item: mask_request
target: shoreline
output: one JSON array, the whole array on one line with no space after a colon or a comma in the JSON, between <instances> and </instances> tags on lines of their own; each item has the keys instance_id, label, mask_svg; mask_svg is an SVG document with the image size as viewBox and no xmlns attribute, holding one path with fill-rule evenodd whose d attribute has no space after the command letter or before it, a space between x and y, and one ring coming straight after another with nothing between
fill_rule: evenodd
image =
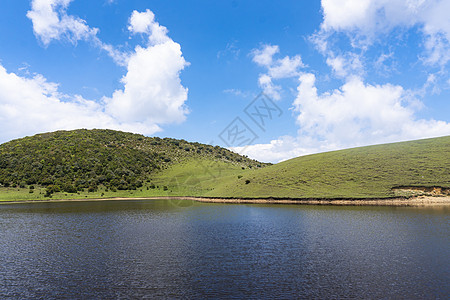
<instances>
[{"instance_id":1,"label":"shoreline","mask_svg":"<svg viewBox=\"0 0 450 300\"><path fill-rule=\"evenodd\" d=\"M0 201L0 204L42 203L67 202L109 201L144 200L187 200L205 203L241 204L285 204L308 205L350 206L404 206L417 207L440 206L450 206L450 196L422 196L384 198L340 198L332 199L322 198L324 199L316 198L312 199L300 198L235 198L180 196L143 197L139 198L133 198L117 197L113 198L69 199L56 199L34 200L22 200Z\"/></svg>"}]
</instances>

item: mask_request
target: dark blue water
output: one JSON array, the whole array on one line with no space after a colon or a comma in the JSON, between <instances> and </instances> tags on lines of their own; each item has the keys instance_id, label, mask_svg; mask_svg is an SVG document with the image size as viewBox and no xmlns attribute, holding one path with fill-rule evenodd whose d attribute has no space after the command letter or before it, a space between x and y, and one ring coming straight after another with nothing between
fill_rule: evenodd
<instances>
[{"instance_id":1,"label":"dark blue water","mask_svg":"<svg viewBox=\"0 0 450 300\"><path fill-rule=\"evenodd\" d=\"M445 209L301 206L287 206L229 205L186 203L187 208L166 200L154 201L79 202L0 205L0 298L201 298L401 298L405 299L434 298L448 299L450 292L450 211Z\"/></svg>"}]
</instances>

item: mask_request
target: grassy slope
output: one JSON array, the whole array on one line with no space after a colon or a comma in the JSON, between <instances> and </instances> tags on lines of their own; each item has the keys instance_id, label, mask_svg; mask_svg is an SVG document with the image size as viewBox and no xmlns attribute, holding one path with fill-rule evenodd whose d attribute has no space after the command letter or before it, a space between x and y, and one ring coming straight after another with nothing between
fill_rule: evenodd
<instances>
[{"instance_id":1,"label":"grassy slope","mask_svg":"<svg viewBox=\"0 0 450 300\"><path fill-rule=\"evenodd\" d=\"M263 169L246 171L244 176L231 182L226 182L206 194L209 196L246 197L279 197L302 198L344 198L385 197L394 196L393 187L400 186L437 186L450 187L450 136L446 137L364 147L311 155L292 159ZM247 185L245 180L251 180Z\"/></svg>"},{"instance_id":2,"label":"grassy slope","mask_svg":"<svg viewBox=\"0 0 450 300\"><path fill-rule=\"evenodd\" d=\"M203 196L220 184L224 182L230 182L245 172L240 165L233 164L208 158L201 160L196 158L173 165L162 171L154 174L148 178L143 187L133 190L105 191L104 187L95 192L87 192L86 190L78 193L69 193L61 192L53 194L51 198L44 197L45 192L45 188L36 188L31 194L29 188L0 188L0 201L39 200L62 199L85 199L102 198L125 197L147 197L170 196Z\"/></svg>"},{"instance_id":3,"label":"grassy slope","mask_svg":"<svg viewBox=\"0 0 450 300\"><path fill-rule=\"evenodd\" d=\"M265 165L220 147L188 142L183 140L152 138L130 133L108 130L75 130L73 131L61 131L41 134L16 140L0 145L0 200L43 199L45 192L51 188L55 191L52 198L58 198L139 197L165 195L170 192L175 193L199 194L205 191L198 183L213 184L218 176L222 175L221 168L224 175L247 168L257 168ZM30 186L37 188L30 193ZM160 188L152 188L152 183ZM217 170L218 174L212 175ZM154 176L156 182L152 182Z\"/></svg>"},{"instance_id":4,"label":"grassy slope","mask_svg":"<svg viewBox=\"0 0 450 300\"><path fill-rule=\"evenodd\" d=\"M271 166L255 170L247 168L243 170L241 165L209 157L195 157L181 161L149 176L142 187L132 191L106 191L102 188L92 193L83 190L77 194L55 193L52 199L128 197L185 196L240 197L340 198L388 197L394 195L391 188L398 186L439 186L450 187L450 137L439 138L358 148L331 152L300 157ZM11 188L0 188L0 200L21 200L44 199L45 189L37 189L31 195L29 189ZM246 180L251 180L247 185Z\"/></svg>"}]
</instances>

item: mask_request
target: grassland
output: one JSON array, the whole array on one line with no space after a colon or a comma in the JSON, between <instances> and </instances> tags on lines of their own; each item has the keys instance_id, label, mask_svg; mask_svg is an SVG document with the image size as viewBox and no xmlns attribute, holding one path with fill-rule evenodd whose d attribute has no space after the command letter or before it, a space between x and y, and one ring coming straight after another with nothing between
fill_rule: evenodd
<instances>
[{"instance_id":1,"label":"grassland","mask_svg":"<svg viewBox=\"0 0 450 300\"><path fill-rule=\"evenodd\" d=\"M439 187L450 188L450 137L437 138L356 148L311 155L296 158L270 166L260 168L248 166L255 162L234 155L232 161L217 155L201 155L185 156L181 158L173 157L176 162L165 165L156 171L147 173L142 179L142 186L131 190L112 189L100 184L96 190L80 189L74 193L62 191L53 193L50 198L45 196L47 187L38 185L31 191L30 186L0 187L0 201L66 199L137 198L173 196L217 197L228 198L249 198L338 199L386 198L409 194L402 190L403 195L395 191L395 187ZM173 147L171 140L167 147Z\"/></svg>"},{"instance_id":2,"label":"grassland","mask_svg":"<svg viewBox=\"0 0 450 300\"><path fill-rule=\"evenodd\" d=\"M364 147L311 155L296 158L286 161L258 170L252 170L246 171L242 178L229 182L225 182L206 194L208 196L213 196L248 198L284 197L291 198L380 198L397 196L393 188L401 186L450 187L450 136L445 137Z\"/></svg>"},{"instance_id":3,"label":"grassland","mask_svg":"<svg viewBox=\"0 0 450 300\"><path fill-rule=\"evenodd\" d=\"M56 192L49 196L46 196L46 187L37 187L31 190L29 187L0 187L0 201L16 201L76 199L129 198L165 197L170 196L204 196L207 192L211 191L217 186L224 182L232 182L238 176L242 176L247 171L241 165L211 158L203 159L194 158L170 165L165 169L148 176L142 187L132 190L111 190L104 186L100 186L97 190L93 191L86 189L73 193L63 192Z\"/></svg>"},{"instance_id":4,"label":"grassland","mask_svg":"<svg viewBox=\"0 0 450 300\"><path fill-rule=\"evenodd\" d=\"M90 192L87 196L107 194L111 192L119 194L133 194L138 190L145 190L153 186L147 184L155 174L176 172L176 168L184 165L190 161L203 163L203 167L195 171L201 173L206 165L214 171L209 162L213 162L225 169L259 168L266 165L220 147L168 138L153 138L135 134L109 130L75 130L73 131L60 131L36 135L16 140L0 145L0 199L15 197L33 198L39 195L32 190L44 187L46 196L63 197L67 194L81 195L86 191ZM22 193L23 189L30 189L29 196ZM152 189L149 193L155 194L157 189ZM159 185L168 187L169 182ZM20 195L13 196L14 192L19 192ZM199 175L200 178L206 179L206 176ZM186 172L193 173L184 167Z\"/></svg>"}]
</instances>

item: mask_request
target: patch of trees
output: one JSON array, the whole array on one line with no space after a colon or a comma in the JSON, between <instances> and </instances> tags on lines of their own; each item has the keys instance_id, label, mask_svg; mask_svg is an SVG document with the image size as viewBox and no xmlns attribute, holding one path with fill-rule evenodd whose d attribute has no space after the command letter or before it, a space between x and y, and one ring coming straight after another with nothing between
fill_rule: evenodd
<instances>
[{"instance_id":1,"label":"patch of trees","mask_svg":"<svg viewBox=\"0 0 450 300\"><path fill-rule=\"evenodd\" d=\"M82 190L95 191L101 186L114 190L134 190L141 187L151 174L165 168L169 165L186 159L207 157L214 158L250 167L265 166L257 161L246 158L224 148L168 138L156 138L145 137L141 135L109 130L84 130L59 131L16 140L0 145L0 186L9 187L22 187L33 185L45 187L48 195L56 192L75 193Z\"/></svg>"}]
</instances>

